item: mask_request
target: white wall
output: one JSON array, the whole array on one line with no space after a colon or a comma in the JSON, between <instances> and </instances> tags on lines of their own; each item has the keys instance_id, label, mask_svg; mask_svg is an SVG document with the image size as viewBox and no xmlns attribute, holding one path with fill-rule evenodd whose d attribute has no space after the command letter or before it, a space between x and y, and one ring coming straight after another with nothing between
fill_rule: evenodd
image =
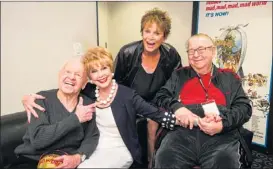
<instances>
[{"instance_id":1,"label":"white wall","mask_svg":"<svg viewBox=\"0 0 273 169\"><path fill-rule=\"evenodd\" d=\"M141 39L140 28L141 17L145 14L146 11L151 9L157 7L168 12L172 19L172 27L170 35L166 41L174 46L178 51L182 58L183 64L186 65L188 64L185 46L185 41L190 37L191 33L192 14L192 10L193 2L108 2L108 48L112 53L114 57L115 57L121 47L127 43ZM99 15L105 12L105 10L103 11L99 10ZM100 43L104 45L104 43L100 38Z\"/></svg>"},{"instance_id":2,"label":"white wall","mask_svg":"<svg viewBox=\"0 0 273 169\"><path fill-rule=\"evenodd\" d=\"M108 2L104 2L100 1L102 2L98 2L98 24L99 40L99 46L105 47L108 48L108 17L109 13L108 12Z\"/></svg>"},{"instance_id":3,"label":"white wall","mask_svg":"<svg viewBox=\"0 0 273 169\"><path fill-rule=\"evenodd\" d=\"M21 103L21 99L23 95L57 87L57 74L64 61L73 56L73 42L79 42L83 44L84 49L88 46L95 46L97 42L96 13L96 2L1 2L1 115L8 114L23 110Z\"/></svg>"}]
</instances>

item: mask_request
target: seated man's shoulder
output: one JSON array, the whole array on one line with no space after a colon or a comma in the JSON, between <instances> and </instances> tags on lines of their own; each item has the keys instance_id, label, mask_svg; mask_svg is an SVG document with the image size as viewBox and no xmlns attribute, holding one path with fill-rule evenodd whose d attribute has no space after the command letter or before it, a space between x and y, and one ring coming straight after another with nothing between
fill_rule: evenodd
<instances>
[{"instance_id":1,"label":"seated man's shoulder","mask_svg":"<svg viewBox=\"0 0 273 169\"><path fill-rule=\"evenodd\" d=\"M221 75L226 77L227 78L234 78L240 80L240 78L238 74L236 73L231 69L225 69L219 68L218 71L220 74Z\"/></svg>"},{"instance_id":2,"label":"seated man's shoulder","mask_svg":"<svg viewBox=\"0 0 273 169\"><path fill-rule=\"evenodd\" d=\"M177 70L190 71L191 69L191 67L189 66L184 66L177 69Z\"/></svg>"},{"instance_id":3,"label":"seated man's shoulder","mask_svg":"<svg viewBox=\"0 0 273 169\"><path fill-rule=\"evenodd\" d=\"M35 103L41 105L47 109L47 105L51 105L54 104L54 105L58 103L57 100L58 99L57 94L58 89L48 89L50 90L45 90L37 92L36 94L41 95L46 98L44 99L35 99Z\"/></svg>"},{"instance_id":4,"label":"seated man's shoulder","mask_svg":"<svg viewBox=\"0 0 273 169\"><path fill-rule=\"evenodd\" d=\"M180 74L183 73L188 73L192 71L191 67L189 66L182 66L184 67L180 67L174 70L176 71L173 71Z\"/></svg>"},{"instance_id":5,"label":"seated man's shoulder","mask_svg":"<svg viewBox=\"0 0 273 169\"><path fill-rule=\"evenodd\" d=\"M87 105L91 104L95 102L95 100L90 98L83 94L79 94L80 98L81 96L83 100L83 105Z\"/></svg>"},{"instance_id":6,"label":"seated man's shoulder","mask_svg":"<svg viewBox=\"0 0 273 169\"><path fill-rule=\"evenodd\" d=\"M48 99L50 99L53 95L55 97L57 94L58 89L51 89L47 90L39 91L37 94L41 95Z\"/></svg>"}]
</instances>

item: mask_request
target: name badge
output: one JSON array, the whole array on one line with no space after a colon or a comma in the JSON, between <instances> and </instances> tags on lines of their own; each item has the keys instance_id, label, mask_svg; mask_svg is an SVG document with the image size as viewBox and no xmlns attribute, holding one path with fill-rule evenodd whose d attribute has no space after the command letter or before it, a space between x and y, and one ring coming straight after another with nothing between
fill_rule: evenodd
<instances>
[{"instance_id":1,"label":"name badge","mask_svg":"<svg viewBox=\"0 0 273 169\"><path fill-rule=\"evenodd\" d=\"M204 111L205 114L215 114L220 115L219 109L218 108L214 100L210 101L207 102L203 103L202 102L202 107Z\"/></svg>"}]
</instances>

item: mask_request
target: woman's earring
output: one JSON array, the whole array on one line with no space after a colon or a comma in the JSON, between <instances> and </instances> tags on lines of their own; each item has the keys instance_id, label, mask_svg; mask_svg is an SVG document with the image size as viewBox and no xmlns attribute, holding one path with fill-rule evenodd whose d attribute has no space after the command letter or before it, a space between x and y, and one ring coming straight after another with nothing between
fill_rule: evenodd
<instances>
[{"instance_id":1,"label":"woman's earring","mask_svg":"<svg viewBox=\"0 0 273 169\"><path fill-rule=\"evenodd\" d=\"M114 77L114 73L112 73L113 78Z\"/></svg>"}]
</instances>

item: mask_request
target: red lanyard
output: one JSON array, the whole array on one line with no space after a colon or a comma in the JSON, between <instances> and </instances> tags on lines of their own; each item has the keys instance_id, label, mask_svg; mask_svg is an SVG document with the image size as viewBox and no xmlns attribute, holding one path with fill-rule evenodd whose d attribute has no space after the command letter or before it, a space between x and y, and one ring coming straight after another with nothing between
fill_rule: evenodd
<instances>
[{"instance_id":1,"label":"red lanyard","mask_svg":"<svg viewBox=\"0 0 273 169\"><path fill-rule=\"evenodd\" d=\"M212 66L211 73L209 83L207 89L205 87L199 74L197 73L198 78L200 83L202 87L205 92L206 98L206 102L208 99L209 95L208 94L208 90L212 80L213 71L213 67Z\"/></svg>"}]
</instances>

